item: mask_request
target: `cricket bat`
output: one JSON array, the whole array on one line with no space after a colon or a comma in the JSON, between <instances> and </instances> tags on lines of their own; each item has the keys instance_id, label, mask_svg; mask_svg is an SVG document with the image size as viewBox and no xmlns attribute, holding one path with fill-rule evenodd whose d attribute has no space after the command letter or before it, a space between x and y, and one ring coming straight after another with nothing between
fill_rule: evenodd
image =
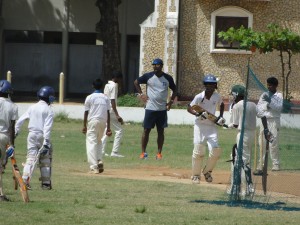
<instances>
[{"instance_id":1,"label":"cricket bat","mask_svg":"<svg viewBox=\"0 0 300 225\"><path fill-rule=\"evenodd\" d=\"M220 126L222 126L228 128L228 125L224 124L225 125L220 125L216 123L218 121L216 121L218 117L202 108L202 107L198 105L194 105L193 104L192 109L199 113L201 113L206 112L208 115L207 119L215 123Z\"/></svg>"},{"instance_id":2,"label":"cricket bat","mask_svg":"<svg viewBox=\"0 0 300 225\"><path fill-rule=\"evenodd\" d=\"M27 203L29 202L29 198L26 185L25 184L20 173L19 169L17 165L16 159L13 157L11 157L12 170L13 174L14 184L14 189L17 190L18 188L19 187L22 198L25 203Z\"/></svg>"}]
</instances>

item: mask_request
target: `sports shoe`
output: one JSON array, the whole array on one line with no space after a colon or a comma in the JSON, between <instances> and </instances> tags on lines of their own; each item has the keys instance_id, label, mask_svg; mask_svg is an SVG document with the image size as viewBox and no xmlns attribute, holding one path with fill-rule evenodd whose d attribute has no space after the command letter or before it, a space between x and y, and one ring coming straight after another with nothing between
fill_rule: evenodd
<instances>
[{"instance_id":1,"label":"sports shoe","mask_svg":"<svg viewBox=\"0 0 300 225\"><path fill-rule=\"evenodd\" d=\"M148 154L145 152L143 152L141 153L139 158L142 159L147 159L148 158Z\"/></svg>"},{"instance_id":2,"label":"sports shoe","mask_svg":"<svg viewBox=\"0 0 300 225\"><path fill-rule=\"evenodd\" d=\"M255 190L252 183L250 183L250 184L246 186L246 191L245 192L247 193L244 193L248 196L255 192Z\"/></svg>"},{"instance_id":3,"label":"sports shoe","mask_svg":"<svg viewBox=\"0 0 300 225\"><path fill-rule=\"evenodd\" d=\"M254 171L253 174L253 175L258 176L262 176L263 175L263 171L260 169L258 169Z\"/></svg>"},{"instance_id":4,"label":"sports shoe","mask_svg":"<svg viewBox=\"0 0 300 225\"><path fill-rule=\"evenodd\" d=\"M204 175L206 182L210 182L209 183L213 181L213 179L211 175L211 171L208 172L204 174Z\"/></svg>"},{"instance_id":5,"label":"sports shoe","mask_svg":"<svg viewBox=\"0 0 300 225\"><path fill-rule=\"evenodd\" d=\"M8 201L6 202L10 201L5 195L0 195L0 202L3 201Z\"/></svg>"},{"instance_id":6,"label":"sports shoe","mask_svg":"<svg viewBox=\"0 0 300 225\"><path fill-rule=\"evenodd\" d=\"M192 183L195 184L200 184L200 176L192 176L191 179L192 179Z\"/></svg>"},{"instance_id":7,"label":"sports shoe","mask_svg":"<svg viewBox=\"0 0 300 225\"><path fill-rule=\"evenodd\" d=\"M113 157L121 158L126 157L118 153L112 152L110 156Z\"/></svg>"},{"instance_id":8,"label":"sports shoe","mask_svg":"<svg viewBox=\"0 0 300 225\"><path fill-rule=\"evenodd\" d=\"M99 169L91 168L89 172L91 174L99 174Z\"/></svg>"},{"instance_id":9,"label":"sports shoe","mask_svg":"<svg viewBox=\"0 0 300 225\"><path fill-rule=\"evenodd\" d=\"M41 186L43 190L51 190L52 188L51 184L42 183Z\"/></svg>"},{"instance_id":10,"label":"sports shoe","mask_svg":"<svg viewBox=\"0 0 300 225\"><path fill-rule=\"evenodd\" d=\"M274 164L276 165L273 165L272 170L273 171L280 171L280 166L278 164Z\"/></svg>"},{"instance_id":11,"label":"sports shoe","mask_svg":"<svg viewBox=\"0 0 300 225\"><path fill-rule=\"evenodd\" d=\"M97 165L98 169L97 167L98 171L98 173L102 173L104 170L104 166L102 161L100 160L99 160Z\"/></svg>"},{"instance_id":12,"label":"sports shoe","mask_svg":"<svg viewBox=\"0 0 300 225\"><path fill-rule=\"evenodd\" d=\"M32 190L32 188L30 184L26 182L24 182L26 186L27 190Z\"/></svg>"},{"instance_id":13,"label":"sports shoe","mask_svg":"<svg viewBox=\"0 0 300 225\"><path fill-rule=\"evenodd\" d=\"M157 153L156 158L156 160L161 160L162 158L162 154L161 153Z\"/></svg>"}]
</instances>

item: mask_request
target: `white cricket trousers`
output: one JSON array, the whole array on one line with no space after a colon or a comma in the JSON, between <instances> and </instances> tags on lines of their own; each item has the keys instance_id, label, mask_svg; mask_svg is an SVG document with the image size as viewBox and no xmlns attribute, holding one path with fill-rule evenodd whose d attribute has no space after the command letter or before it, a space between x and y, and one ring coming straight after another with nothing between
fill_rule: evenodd
<instances>
[{"instance_id":1,"label":"white cricket trousers","mask_svg":"<svg viewBox=\"0 0 300 225\"><path fill-rule=\"evenodd\" d=\"M0 155L0 195L3 195L3 188L2 177L3 165L5 160L6 152L6 147L9 143L9 136L7 134L1 133L0 134L0 152L1 150Z\"/></svg>"},{"instance_id":2,"label":"white cricket trousers","mask_svg":"<svg viewBox=\"0 0 300 225\"><path fill-rule=\"evenodd\" d=\"M251 154L253 145L254 147L255 137L255 130L249 130L245 129L244 131L243 142L243 146L242 144L243 149L242 150L242 158L244 165L250 164L251 160ZM237 147L239 146L240 138L240 134L241 136L240 130L236 138ZM237 158L234 159L237 160Z\"/></svg>"},{"instance_id":3,"label":"white cricket trousers","mask_svg":"<svg viewBox=\"0 0 300 225\"><path fill-rule=\"evenodd\" d=\"M28 134L27 139L27 151L26 162L23 169L23 177L22 175L23 180L28 181L31 179L30 174L32 174L33 166L35 160L38 152L39 148L41 148L43 143L43 133L41 132L34 132L30 131Z\"/></svg>"},{"instance_id":4,"label":"white cricket trousers","mask_svg":"<svg viewBox=\"0 0 300 225\"><path fill-rule=\"evenodd\" d=\"M111 128L115 133L114 141L112 151L114 153L119 153L120 146L123 135L123 128L121 124L117 119L116 115L113 111L111 112L110 113L110 126ZM109 138L106 134L106 130L105 128L104 134L102 140L102 153L106 152L105 151L107 140L107 138Z\"/></svg>"},{"instance_id":5,"label":"white cricket trousers","mask_svg":"<svg viewBox=\"0 0 300 225\"><path fill-rule=\"evenodd\" d=\"M100 120L94 119L88 122L86 137L86 143L87 159L90 166L90 169L97 169L98 161L102 160L102 142L101 140L103 136L105 128L106 128L106 120Z\"/></svg>"},{"instance_id":6,"label":"white cricket trousers","mask_svg":"<svg viewBox=\"0 0 300 225\"><path fill-rule=\"evenodd\" d=\"M280 118L267 118L267 123L269 131L272 133L273 137L273 141L269 143L269 146L270 156L272 160L273 166L276 165L280 166L279 155L279 134L280 122ZM263 155L265 155L265 150L266 144L264 135L263 131L264 129L262 123L260 127L259 143L263 143Z\"/></svg>"}]
</instances>

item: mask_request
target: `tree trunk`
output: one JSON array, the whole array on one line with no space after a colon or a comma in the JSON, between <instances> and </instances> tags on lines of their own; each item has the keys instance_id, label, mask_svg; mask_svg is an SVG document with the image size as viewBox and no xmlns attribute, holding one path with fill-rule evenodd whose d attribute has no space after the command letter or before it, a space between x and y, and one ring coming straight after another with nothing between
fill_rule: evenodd
<instances>
[{"instance_id":1,"label":"tree trunk","mask_svg":"<svg viewBox=\"0 0 300 225\"><path fill-rule=\"evenodd\" d=\"M282 73L282 90L284 100L286 98L285 93L285 65L283 57L283 52L280 48L280 57L281 61Z\"/></svg>"},{"instance_id":2,"label":"tree trunk","mask_svg":"<svg viewBox=\"0 0 300 225\"><path fill-rule=\"evenodd\" d=\"M121 71L120 48L120 36L119 32L118 11L118 5L121 4L121 0L97 0L95 4L99 9L101 18L100 17L100 21L96 24L96 30L99 34L99 38L103 41L103 52L102 67L102 71L103 81L106 82L109 80L111 75L113 71Z\"/></svg>"},{"instance_id":3,"label":"tree trunk","mask_svg":"<svg viewBox=\"0 0 300 225\"><path fill-rule=\"evenodd\" d=\"M290 97L289 88L289 77L291 73L292 70L291 63L292 52L288 50L287 52L288 54L288 71L286 77L286 84L285 82L286 88L286 95L285 99L290 99L291 95Z\"/></svg>"}]
</instances>

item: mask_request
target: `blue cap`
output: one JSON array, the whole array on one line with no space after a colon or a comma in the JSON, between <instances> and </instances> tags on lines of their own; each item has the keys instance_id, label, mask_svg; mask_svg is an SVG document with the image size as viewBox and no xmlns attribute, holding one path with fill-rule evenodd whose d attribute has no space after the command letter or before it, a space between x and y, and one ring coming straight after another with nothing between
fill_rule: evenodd
<instances>
[{"instance_id":1,"label":"blue cap","mask_svg":"<svg viewBox=\"0 0 300 225\"><path fill-rule=\"evenodd\" d=\"M157 58L153 60L152 65L163 65L163 61L159 58Z\"/></svg>"}]
</instances>

